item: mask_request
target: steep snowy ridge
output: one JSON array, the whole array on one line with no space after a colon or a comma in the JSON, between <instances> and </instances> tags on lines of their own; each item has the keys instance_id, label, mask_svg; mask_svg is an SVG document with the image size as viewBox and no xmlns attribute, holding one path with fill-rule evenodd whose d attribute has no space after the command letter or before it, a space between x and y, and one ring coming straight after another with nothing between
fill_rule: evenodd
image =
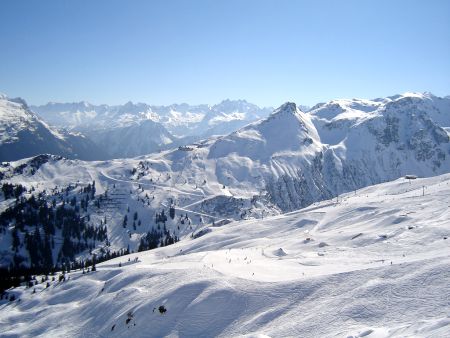
<instances>
[{"instance_id":1,"label":"steep snowy ridge","mask_svg":"<svg viewBox=\"0 0 450 338\"><path fill-rule=\"evenodd\" d=\"M266 119L253 123L226 136L219 137L181 149L168 151L146 157L151 161L156 158L166 164L158 170L149 167L139 173L139 180L152 180L157 175L169 177L167 184L177 185L181 182L189 182L209 195L224 195L249 198L256 195L264 195L284 211L298 209L319 200L329 198L343 192L394 179L411 173L421 176L439 175L450 171L450 145L448 136L442 126L436 124L428 113L446 115L445 106L439 99L440 105L435 107L429 99L429 95L408 94L381 100L339 100L312 108L310 112L304 114L292 103L284 104ZM319 120L335 122L322 124ZM334 142L324 142L333 138Z\"/></svg>"},{"instance_id":2,"label":"steep snowy ridge","mask_svg":"<svg viewBox=\"0 0 450 338\"><path fill-rule=\"evenodd\" d=\"M254 182L250 185L256 186L255 173L274 203L284 210L293 210L307 205L315 201L330 197L340 193L397 178L410 173L422 176L431 176L450 172L450 147L449 138L444 128L436 123L428 113L446 115L446 107L450 107L450 101L445 105L440 101L440 107L432 106L427 96L407 94L393 99L386 99L382 105L376 101L360 100L340 100L313 108L306 114L299 112L292 114L291 104L284 105L266 120L246 127L225 137L220 138L211 145L208 158L217 160L216 173L220 183L228 186L233 192L233 184L244 186L243 182Z\"/></svg>"},{"instance_id":3,"label":"steep snowy ridge","mask_svg":"<svg viewBox=\"0 0 450 338\"><path fill-rule=\"evenodd\" d=\"M334 191L348 191L352 189L394 179L410 172L420 176L430 176L450 171L450 147L449 138L444 129L432 120L425 109L417 105L417 101L406 96L387 103L363 118L350 119L348 127L344 129L343 138L341 142L330 147L324 154L324 164L328 166L326 177L330 178L325 182L327 187L334 187Z\"/></svg>"},{"instance_id":4,"label":"steep snowy ridge","mask_svg":"<svg viewBox=\"0 0 450 338\"><path fill-rule=\"evenodd\" d=\"M450 99L437 97L429 93L404 93L406 94L371 100L355 99L349 99L333 100L327 103L322 103L311 108L308 112L319 133L323 143L334 145L340 143L348 133L350 128L355 127L360 123L377 115L383 111L390 110L392 114L406 110L412 113L416 113L421 112L426 114L438 125L443 128L448 128L450 125Z\"/></svg>"},{"instance_id":5,"label":"steep snowy ridge","mask_svg":"<svg viewBox=\"0 0 450 338\"><path fill-rule=\"evenodd\" d=\"M91 159L100 159L104 158L104 154L95 144L79 134L67 132L55 129L49 126L31 111L24 100L19 98L11 99L3 95L0 98L0 161L10 161L45 153L50 153L74 158Z\"/></svg>"},{"instance_id":6,"label":"steep snowy ridge","mask_svg":"<svg viewBox=\"0 0 450 338\"><path fill-rule=\"evenodd\" d=\"M66 279L39 283L30 288L23 286L8 291L9 297L14 296L15 300L0 300L0 321L4 336L42 336L63 337L108 336L159 337L168 336L191 337L213 336L284 337L446 337L450 332L449 302L450 298L450 260L448 256L450 239L450 179L448 175L409 181L402 179L340 195L339 202L327 200L298 211L261 220L240 221L213 227L200 238L187 238L171 246L125 256L99 264L95 272L72 271L65 275Z\"/></svg>"},{"instance_id":7,"label":"steep snowy ridge","mask_svg":"<svg viewBox=\"0 0 450 338\"><path fill-rule=\"evenodd\" d=\"M381 103L368 100L352 99L354 100L333 100L327 103L318 104L312 108L308 113L312 120L320 135L321 141L326 144L334 145L340 143L345 137L351 127L371 116L373 112L381 106Z\"/></svg>"}]
</instances>

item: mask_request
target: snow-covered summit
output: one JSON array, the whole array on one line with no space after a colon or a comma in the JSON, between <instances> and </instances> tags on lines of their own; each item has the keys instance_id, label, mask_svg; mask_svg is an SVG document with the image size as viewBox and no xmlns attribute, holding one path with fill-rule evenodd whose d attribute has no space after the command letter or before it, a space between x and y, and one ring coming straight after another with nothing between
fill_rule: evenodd
<instances>
[{"instance_id":1,"label":"snow-covered summit","mask_svg":"<svg viewBox=\"0 0 450 338\"><path fill-rule=\"evenodd\" d=\"M298 113L297 105L293 102L287 102L283 104L272 113L272 115L277 114L290 114L294 115Z\"/></svg>"},{"instance_id":2,"label":"snow-covered summit","mask_svg":"<svg viewBox=\"0 0 450 338\"><path fill-rule=\"evenodd\" d=\"M329 102L319 104L310 109L309 113L314 116L318 118L323 119L329 122L333 120L364 116L366 114L372 112L378 108L382 103L363 99L341 99L339 100L333 100Z\"/></svg>"},{"instance_id":3,"label":"snow-covered summit","mask_svg":"<svg viewBox=\"0 0 450 338\"><path fill-rule=\"evenodd\" d=\"M199 182L199 177L206 181L205 190L217 192L216 188L226 186L223 195L249 196L265 191L275 205L284 210L292 210L338 193L393 179L412 172L423 177L450 172L450 155L448 132L449 100L426 93L401 95L380 100L349 99L335 100L314 107L306 113L302 112L295 103L285 103L267 117L240 128L225 136L211 138L204 142L146 157L151 158L156 156L164 162L163 175L181 177L177 180ZM132 140L134 136L145 135L140 124L138 130L133 127L106 133L118 142L117 147L124 145L132 148L119 150L123 153L136 154L140 151L133 149L135 142L126 142L122 137ZM170 136L157 128L155 132L148 132L157 137L155 141L170 145L176 144ZM235 114L231 107L248 106L246 101L224 101L219 105L230 108L229 114ZM224 118L228 115L219 110L214 116ZM115 143L106 137L101 142L110 145ZM178 127L184 126L180 119Z\"/></svg>"},{"instance_id":4,"label":"snow-covered summit","mask_svg":"<svg viewBox=\"0 0 450 338\"><path fill-rule=\"evenodd\" d=\"M211 110L214 111L231 112L235 111L248 112L252 112L259 107L242 99L234 100L226 99L221 102L212 106L211 105Z\"/></svg>"},{"instance_id":5,"label":"snow-covered summit","mask_svg":"<svg viewBox=\"0 0 450 338\"><path fill-rule=\"evenodd\" d=\"M273 157L288 152L304 152L317 145L319 138L315 128L308 116L299 110L295 103L287 102L274 111L268 118L249 125L227 136L218 139L211 147L210 158L219 158L234 153L242 157L246 157L256 161L268 161Z\"/></svg>"}]
</instances>

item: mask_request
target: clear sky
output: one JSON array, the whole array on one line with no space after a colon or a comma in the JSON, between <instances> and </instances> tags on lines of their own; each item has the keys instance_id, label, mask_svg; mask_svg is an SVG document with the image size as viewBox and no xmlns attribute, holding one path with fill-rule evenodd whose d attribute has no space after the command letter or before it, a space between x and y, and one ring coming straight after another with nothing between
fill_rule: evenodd
<instances>
[{"instance_id":1,"label":"clear sky","mask_svg":"<svg viewBox=\"0 0 450 338\"><path fill-rule=\"evenodd\" d=\"M187 103L216 103L226 98L235 99L241 98L262 105L276 106L288 100L309 105L335 98L372 98L410 91L428 91L441 96L450 94L450 1L444 0L357 0L353 1L323 0L298 1L227 0L95 1L48 1L2 0L0 4L0 91L12 97L21 96L32 104L42 104L48 101L69 102L85 100L94 103L119 104L130 100L154 104Z\"/></svg>"}]
</instances>

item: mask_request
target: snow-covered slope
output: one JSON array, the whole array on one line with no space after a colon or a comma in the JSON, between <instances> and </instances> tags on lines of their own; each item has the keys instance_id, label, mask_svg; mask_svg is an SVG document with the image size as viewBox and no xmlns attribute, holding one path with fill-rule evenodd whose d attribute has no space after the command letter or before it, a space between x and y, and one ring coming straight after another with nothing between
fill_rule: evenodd
<instances>
[{"instance_id":1,"label":"snow-covered slope","mask_svg":"<svg viewBox=\"0 0 450 338\"><path fill-rule=\"evenodd\" d=\"M340 99L318 104L309 110L308 114L310 115L313 122L320 134L321 140L324 143L333 145L337 144L343 140L351 127L363 120L370 117L372 113L382 105L382 103L374 101L358 99Z\"/></svg>"},{"instance_id":2,"label":"snow-covered slope","mask_svg":"<svg viewBox=\"0 0 450 338\"><path fill-rule=\"evenodd\" d=\"M369 187L339 196L339 202L327 200L298 211L261 220L238 221L219 227L210 227L210 232L197 239L187 238L172 246L122 257L97 265L97 271L84 274L77 270L66 274L66 281L52 281L40 283L30 288L20 287L9 291L9 296L15 295L15 301L0 301L0 322L4 336L42 336L63 337L105 336L161 337L165 336L194 337L212 336L281 337L447 337L450 333L450 257L450 174L408 182L404 179Z\"/></svg>"},{"instance_id":3,"label":"snow-covered slope","mask_svg":"<svg viewBox=\"0 0 450 338\"><path fill-rule=\"evenodd\" d=\"M293 103L284 104L269 116L224 136L215 136L189 145L136 158L90 162L43 155L1 165L0 221L0 269L35 266L42 263L63 266L124 252L159 247L155 250L99 265L96 273L71 272L70 281L36 285L36 293L24 288L10 291L22 300L0 305L0 321L10 334L24 335L83 336L94 332L102 336L130 334L134 336L231 336L241 334L280 336L378 336L401 335L444 336L449 332L448 301L448 250L450 175L436 176L450 172L450 145L447 120L449 101L426 94L408 94L374 100L339 100L315 106L305 114ZM75 319L66 326L48 327L48 321L60 322L64 315ZM403 179L377 186L370 185L397 179L407 174L425 177L408 182ZM132 126L141 123L131 117L129 139L139 132ZM12 126L28 126L27 115ZM14 109L27 111L21 104L9 101ZM32 325L19 325L32 316L36 319ZM156 308L162 304L168 312L161 316ZM45 304L60 305L42 309ZM66 224L76 224L70 231Z\"/></svg>"},{"instance_id":4,"label":"snow-covered slope","mask_svg":"<svg viewBox=\"0 0 450 338\"><path fill-rule=\"evenodd\" d=\"M266 161L271 158L288 152L305 154L309 152L313 153L318 150L317 145L320 141L319 137L313 125L306 115L298 109L294 103L286 103L280 107L267 119L249 125L231 134L216 141L212 147L209 156L211 158L219 158L231 153L241 156L249 158L255 161Z\"/></svg>"},{"instance_id":5,"label":"snow-covered slope","mask_svg":"<svg viewBox=\"0 0 450 338\"><path fill-rule=\"evenodd\" d=\"M262 196L253 198L251 191L243 198L234 197L215 181L200 172L190 172L185 178L179 163L173 163L180 172L170 170L171 163L163 157L184 155L192 152L177 149L150 157L100 162L85 162L48 155L3 164L0 168L0 181L2 189L9 184L26 188L24 193L6 195L0 192L0 268L8 267L13 261L18 266L29 267L33 249L27 245L27 234L35 233L37 228L51 242L55 242L51 249L54 265L63 265L67 257L70 261L91 258L93 253L100 257L107 253L119 252L127 249L136 251L143 246L142 242L150 232L157 231L158 238L181 238L195 235L206 224L227 219L239 219L279 213L279 209ZM69 214L71 221L84 220L71 235L63 242L64 233L60 221L56 221L53 215L64 212ZM85 239L85 246L80 246L80 238L93 233L89 228L101 229L106 225L106 236ZM168 216L172 207L174 215L158 222L158 214L164 211ZM35 218L40 209L48 210L49 217ZM94 181L96 190L91 195L91 189L86 190ZM38 251L49 251L45 246ZM23 208L27 212L18 216ZM18 245L13 245L15 237Z\"/></svg>"},{"instance_id":6,"label":"snow-covered slope","mask_svg":"<svg viewBox=\"0 0 450 338\"><path fill-rule=\"evenodd\" d=\"M0 161L8 161L15 160L43 153L50 153L73 158L90 159L100 159L105 158L103 153L96 145L81 134L59 131L49 126L32 112L28 107L25 101L19 98L12 99L0 94Z\"/></svg>"}]
</instances>

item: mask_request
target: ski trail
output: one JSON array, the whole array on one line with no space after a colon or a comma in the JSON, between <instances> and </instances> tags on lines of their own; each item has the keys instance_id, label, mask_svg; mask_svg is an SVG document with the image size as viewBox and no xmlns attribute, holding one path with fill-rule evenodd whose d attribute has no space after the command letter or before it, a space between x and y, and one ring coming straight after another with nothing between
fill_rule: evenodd
<instances>
[{"instance_id":1,"label":"ski trail","mask_svg":"<svg viewBox=\"0 0 450 338\"><path fill-rule=\"evenodd\" d=\"M162 190L169 192L177 192L175 193L191 196L200 197L204 197L204 195L200 194L186 192L172 187L163 186L155 184L156 183L138 182L130 180L126 180L115 178L107 174L102 170L100 170L101 175L110 180L120 182L135 184L139 184L143 186L149 186L161 189Z\"/></svg>"}]
</instances>

